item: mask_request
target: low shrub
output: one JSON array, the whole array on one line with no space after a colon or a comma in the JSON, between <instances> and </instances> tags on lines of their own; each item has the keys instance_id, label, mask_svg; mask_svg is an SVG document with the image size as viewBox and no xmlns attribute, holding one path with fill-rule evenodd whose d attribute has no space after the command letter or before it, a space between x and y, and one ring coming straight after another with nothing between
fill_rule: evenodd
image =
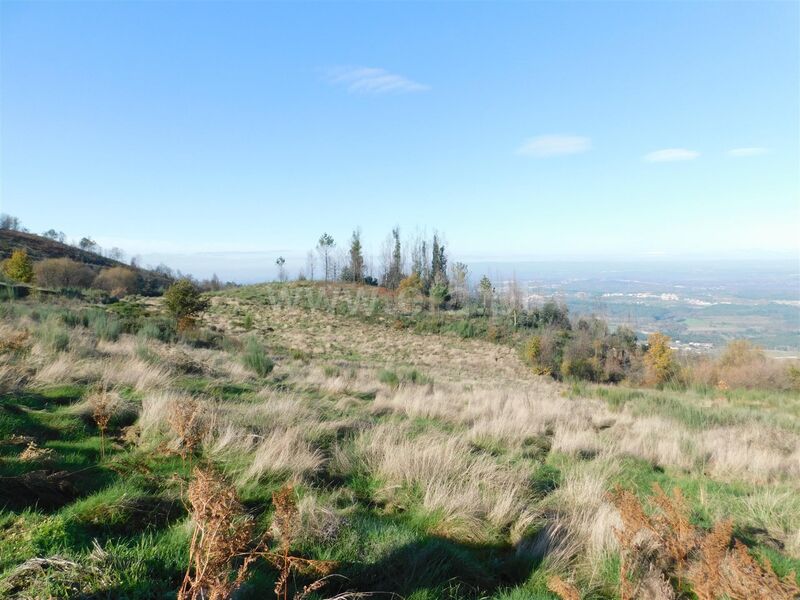
<instances>
[{"instance_id":1,"label":"low shrub","mask_svg":"<svg viewBox=\"0 0 800 600\"><path fill-rule=\"evenodd\" d=\"M141 287L141 279L136 272L129 268L123 267L111 267L103 270L98 274L93 283L93 287L107 291L113 296L120 297L137 292Z\"/></svg>"},{"instance_id":2,"label":"low shrub","mask_svg":"<svg viewBox=\"0 0 800 600\"><path fill-rule=\"evenodd\" d=\"M91 285L94 278L94 273L89 267L66 257L45 259L38 262L34 265L35 280L38 285L47 288L59 289L66 288L87 288Z\"/></svg>"}]
</instances>

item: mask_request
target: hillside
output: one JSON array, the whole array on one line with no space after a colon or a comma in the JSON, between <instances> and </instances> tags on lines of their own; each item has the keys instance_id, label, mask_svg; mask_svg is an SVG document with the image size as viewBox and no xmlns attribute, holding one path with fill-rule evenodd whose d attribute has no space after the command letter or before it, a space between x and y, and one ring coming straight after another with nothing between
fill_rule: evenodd
<instances>
[{"instance_id":1,"label":"hillside","mask_svg":"<svg viewBox=\"0 0 800 600\"><path fill-rule=\"evenodd\" d=\"M33 262L37 262L41 260L53 258L68 258L86 265L96 272L105 268L120 267L131 268L141 276L149 289L158 289L169 285L171 279L161 274L150 270L137 267L132 267L128 264L51 239L31 233L7 229L0 229L0 261L10 257L13 251L17 249L24 249Z\"/></svg>"},{"instance_id":2,"label":"hillside","mask_svg":"<svg viewBox=\"0 0 800 600\"><path fill-rule=\"evenodd\" d=\"M769 598L795 598L800 564L799 399L794 393L736 390L676 391L561 383L534 374L508 345L413 326L418 318L378 309L383 291L349 285L269 284L214 293L198 328L177 333L159 298L124 300L106 309L73 302L49 304L29 300L0 304L0 477L0 595L11 598L174 598L197 552L223 553L215 568L227 582L241 562L227 556L259 548L236 598L292 597L310 585L306 598L358 597L362 594L419 600L552 600L581 597L614 600L630 579L630 598L691 598L710 578L730 598L752 598L769 584ZM229 536L208 547L193 545L190 526L217 517ZM200 508L205 500L225 509L210 516Z\"/></svg>"}]
</instances>

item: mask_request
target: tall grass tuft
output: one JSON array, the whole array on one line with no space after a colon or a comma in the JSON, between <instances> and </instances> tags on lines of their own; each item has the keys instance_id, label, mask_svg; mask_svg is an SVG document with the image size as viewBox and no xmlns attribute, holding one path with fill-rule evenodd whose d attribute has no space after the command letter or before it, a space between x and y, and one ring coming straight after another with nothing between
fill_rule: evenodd
<instances>
[{"instance_id":1,"label":"tall grass tuft","mask_svg":"<svg viewBox=\"0 0 800 600\"><path fill-rule=\"evenodd\" d=\"M264 377L271 373L274 368L274 363L267 354L265 349L255 337L250 337L247 341L243 353L242 358L244 365L259 376Z\"/></svg>"},{"instance_id":2,"label":"tall grass tuft","mask_svg":"<svg viewBox=\"0 0 800 600\"><path fill-rule=\"evenodd\" d=\"M122 324L117 318L101 310L89 312L88 321L89 325L98 339L106 341L116 341L119 337L122 330Z\"/></svg>"},{"instance_id":3,"label":"tall grass tuft","mask_svg":"<svg viewBox=\"0 0 800 600\"><path fill-rule=\"evenodd\" d=\"M66 352L69 346L70 340L69 333L58 319L54 318L49 318L41 324L37 331L37 336L44 346L56 352Z\"/></svg>"}]
</instances>

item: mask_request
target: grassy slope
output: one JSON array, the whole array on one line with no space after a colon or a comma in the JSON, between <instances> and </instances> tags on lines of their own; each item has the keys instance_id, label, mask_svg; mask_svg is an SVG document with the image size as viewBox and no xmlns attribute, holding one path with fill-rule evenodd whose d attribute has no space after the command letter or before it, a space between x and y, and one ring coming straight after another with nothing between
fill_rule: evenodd
<instances>
[{"instance_id":1,"label":"grassy slope","mask_svg":"<svg viewBox=\"0 0 800 600\"><path fill-rule=\"evenodd\" d=\"M198 397L234 426L288 443L289 433L303 440L281 465L268 456L264 470L254 477L241 477L253 461L252 451L238 447L213 456L237 482L242 499L263 525L269 521L271 493L290 477L296 481L305 525L294 547L301 556L338 561L343 588L364 591L393 591L409 598L552 598L544 584L547 572L576 576L589 597L614 598L617 590L615 553L583 548L599 561L592 565L565 565L522 550L563 506L575 481L599 481L605 490L619 482L645 496L653 483L682 489L691 504L693 521L706 527L723 515L734 518L737 535L773 562L779 574L800 566L792 539L800 530L797 484L780 474L761 483L744 470L724 476L703 464L678 466L667 453L662 457L632 450L606 455L595 450L625 437L636 424L657 418L700 436L705 428L745 427L754 422L779 435L796 435L800 422L796 396L730 392L730 398L583 386L559 386L527 374L510 348L454 335L417 334L410 328L397 329L396 315L375 306L375 296L344 287L327 294L267 285L217 295L206 324L224 332L231 341L227 349L209 350L122 336L116 341L88 342L94 335L78 326L69 330L70 350L53 353L38 334L49 321L46 310L20 304L3 315L4 333L29 328L33 344L26 356L0 355L0 367L22 363L37 374L0 396L0 440L11 434L30 436L55 455L25 462L19 457L24 444L0 444L0 477L8 479L33 470L70 471L72 487L67 503L35 504L32 495L12 494L6 485L0 515L0 574L35 556L66 556L86 568L81 573L49 574L31 583L27 597L75 597L78 590L110 598L173 598L187 560L188 533L181 493L191 466L165 450L169 433L131 443L124 418L112 423L105 459L99 459L100 440L94 423L77 410L103 364L113 366L103 375L134 407L166 389ZM431 447L436 461L452 461L456 474L451 489L469 492L460 480L472 473L507 473L530 509L530 518L494 519L481 511L479 497L469 505L451 497L433 497L434 485L413 457ZM265 378L241 372L237 338L254 335L265 344L278 366ZM576 429L582 421L546 420L525 430L545 410L579 413L591 421L616 420L608 429ZM242 597L263 598L273 585L275 572L259 564ZM493 417L489 407L507 397L513 402L532 398L531 410L518 418ZM138 360L165 370L163 377L123 379L121 365ZM43 375L46 366L59 358L75 366L59 374ZM308 451L320 457L320 464L310 469L294 460ZM412 440L380 454L385 444L400 444L392 432ZM461 444L452 458L446 454L452 439ZM602 495L591 499L591 510L602 506ZM106 551L99 558L93 539Z\"/></svg>"}]
</instances>

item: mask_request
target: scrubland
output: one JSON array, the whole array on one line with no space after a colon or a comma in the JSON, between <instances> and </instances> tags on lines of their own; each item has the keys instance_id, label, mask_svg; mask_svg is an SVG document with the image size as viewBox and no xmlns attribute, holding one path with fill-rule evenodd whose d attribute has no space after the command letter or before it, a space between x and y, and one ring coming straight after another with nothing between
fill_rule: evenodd
<instances>
[{"instance_id":1,"label":"scrubland","mask_svg":"<svg viewBox=\"0 0 800 600\"><path fill-rule=\"evenodd\" d=\"M114 310L66 301L28 299L0 304L0 596L14 598L169 598L186 588L186 572L198 573L198 481L226 496L231 533L248 532L220 568L231 568L225 584L239 585L236 598L297 597L494 598L796 598L800 557L800 399L796 392L713 387L679 391L558 382L532 373L512 347L449 332L425 333L403 321L403 305L388 305L379 292L355 293L353 287L281 284L212 293L210 309L193 331L175 332L156 298L127 300ZM296 511L291 528L280 502ZM251 561L244 576L236 578L243 561Z\"/></svg>"}]
</instances>

